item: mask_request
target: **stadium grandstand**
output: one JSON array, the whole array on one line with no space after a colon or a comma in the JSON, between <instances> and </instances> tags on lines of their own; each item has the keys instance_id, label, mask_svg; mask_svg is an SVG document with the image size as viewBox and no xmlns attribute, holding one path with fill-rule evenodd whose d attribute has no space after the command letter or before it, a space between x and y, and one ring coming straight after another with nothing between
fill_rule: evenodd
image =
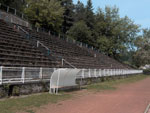
<instances>
[{"instance_id":1,"label":"stadium grandstand","mask_svg":"<svg viewBox=\"0 0 150 113\"><path fill-rule=\"evenodd\" d=\"M100 77L105 76L121 75L142 73L142 70L136 70L127 65L120 62L96 50L92 48L88 48L88 46L74 40L53 35L47 29L47 32L43 31L39 29L34 29L30 27L30 23L26 20L25 15L21 14L17 15L16 10L10 10L10 8L6 6L0 5L0 67L0 85L7 84L17 84L15 83L23 84L27 82L30 82L44 80L49 81L50 79L54 86L51 86L51 88L58 88L63 86L76 85L73 82L69 83L69 80L73 79L75 81L76 78ZM66 81L62 78L68 79L68 84L60 83ZM63 73L60 72L64 69ZM70 78L67 76L73 76ZM59 83L59 87L58 86Z\"/></svg>"}]
</instances>

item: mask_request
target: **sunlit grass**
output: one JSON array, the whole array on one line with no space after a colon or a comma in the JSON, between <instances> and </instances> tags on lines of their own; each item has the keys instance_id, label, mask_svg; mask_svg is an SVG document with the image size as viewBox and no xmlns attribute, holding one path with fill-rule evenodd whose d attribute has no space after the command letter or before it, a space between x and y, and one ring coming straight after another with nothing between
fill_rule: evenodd
<instances>
[{"instance_id":1,"label":"sunlit grass","mask_svg":"<svg viewBox=\"0 0 150 113\"><path fill-rule=\"evenodd\" d=\"M116 79L108 81L102 82L97 83L89 85L87 87L88 90L100 91L107 90L113 90L117 89L117 85L126 83L130 83L138 81L147 78L145 77L149 77L145 75L135 75L137 76L133 76L126 78Z\"/></svg>"},{"instance_id":2,"label":"sunlit grass","mask_svg":"<svg viewBox=\"0 0 150 113\"><path fill-rule=\"evenodd\" d=\"M10 99L11 98L5 99L0 101L0 113L15 113L19 111L24 111L28 113L35 113L33 109L33 108L37 108L43 105L45 105L49 103L56 103L63 100L68 99L74 96L73 95L73 94L65 92L67 93L65 93L61 92L61 95L50 95L49 93L45 93L33 95L25 97L14 98ZM101 82L89 85L86 88L90 91L99 91L108 90L112 90L116 89L119 84L130 83L138 81L144 79L149 76L143 75L136 75L138 76L127 77L129 78L116 79L103 82Z\"/></svg>"},{"instance_id":3,"label":"sunlit grass","mask_svg":"<svg viewBox=\"0 0 150 113\"><path fill-rule=\"evenodd\" d=\"M29 97L19 98L7 99L0 101L0 113L16 113L18 111L25 111L31 113L35 113L32 110L33 107L41 107L39 106L44 105L50 103L58 103L56 102L61 101L67 99L71 97L72 96L68 94L56 95L51 95L48 93L42 93L44 94L35 95L27 96Z\"/></svg>"}]
</instances>

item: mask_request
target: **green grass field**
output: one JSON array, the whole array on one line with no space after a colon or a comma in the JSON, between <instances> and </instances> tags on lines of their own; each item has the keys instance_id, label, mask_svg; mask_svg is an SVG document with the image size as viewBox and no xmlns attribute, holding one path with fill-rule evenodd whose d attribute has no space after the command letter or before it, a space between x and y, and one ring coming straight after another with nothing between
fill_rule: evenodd
<instances>
[{"instance_id":1,"label":"green grass field","mask_svg":"<svg viewBox=\"0 0 150 113\"><path fill-rule=\"evenodd\" d=\"M8 99L10 98L0 101L0 113L16 113L18 111L25 111L30 113L34 113L32 109L32 108L41 107L39 106L44 105L50 103L58 103L56 102L61 101L67 99L71 97L71 95L67 94L56 95L52 95L48 93L42 93L44 94L33 95L21 98L16 98Z\"/></svg>"},{"instance_id":2,"label":"green grass field","mask_svg":"<svg viewBox=\"0 0 150 113\"><path fill-rule=\"evenodd\" d=\"M51 95L48 93L37 94L29 96L16 98L11 98L0 100L0 113L16 113L18 111L24 111L28 113L35 113L33 109L33 108L37 108L43 105L45 105L49 103L57 103L59 101L65 100L73 97L73 94L61 92L61 95ZM128 78L115 80L107 81L94 84L89 85L85 88L90 91L98 91L109 90L113 90L117 88L117 85L126 83L130 83L138 81L144 79L149 76L141 75L143 76L138 75L137 76L133 76Z\"/></svg>"}]
</instances>

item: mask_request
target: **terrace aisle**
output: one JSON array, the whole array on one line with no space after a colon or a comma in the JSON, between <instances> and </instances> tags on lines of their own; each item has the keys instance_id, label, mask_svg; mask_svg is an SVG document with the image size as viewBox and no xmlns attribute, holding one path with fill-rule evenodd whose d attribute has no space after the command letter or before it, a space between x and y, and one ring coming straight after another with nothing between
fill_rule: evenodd
<instances>
[{"instance_id":1,"label":"terrace aisle","mask_svg":"<svg viewBox=\"0 0 150 113\"><path fill-rule=\"evenodd\" d=\"M144 113L145 110L148 104L149 102L150 104L150 77L147 77L149 78L137 82L125 85L119 86L121 87L114 91L106 91L93 94L90 93L85 95L86 96L81 96L77 98L75 98L54 104L50 104L43 107L39 109L36 113Z\"/></svg>"}]
</instances>

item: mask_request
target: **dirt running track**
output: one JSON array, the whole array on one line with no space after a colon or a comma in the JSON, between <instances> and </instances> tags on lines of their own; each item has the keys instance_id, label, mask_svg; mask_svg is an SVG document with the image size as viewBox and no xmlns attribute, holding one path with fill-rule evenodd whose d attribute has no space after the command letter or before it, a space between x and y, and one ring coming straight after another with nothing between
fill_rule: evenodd
<instances>
[{"instance_id":1,"label":"dirt running track","mask_svg":"<svg viewBox=\"0 0 150 113\"><path fill-rule=\"evenodd\" d=\"M114 91L109 91L101 92L93 94L90 93L85 95L86 96L81 96L77 98L72 99L57 103L58 104L50 104L38 109L36 113L144 113L145 110L147 106L150 102L150 78L148 78L146 79L135 83L124 85L123 85L118 89Z\"/></svg>"}]
</instances>

